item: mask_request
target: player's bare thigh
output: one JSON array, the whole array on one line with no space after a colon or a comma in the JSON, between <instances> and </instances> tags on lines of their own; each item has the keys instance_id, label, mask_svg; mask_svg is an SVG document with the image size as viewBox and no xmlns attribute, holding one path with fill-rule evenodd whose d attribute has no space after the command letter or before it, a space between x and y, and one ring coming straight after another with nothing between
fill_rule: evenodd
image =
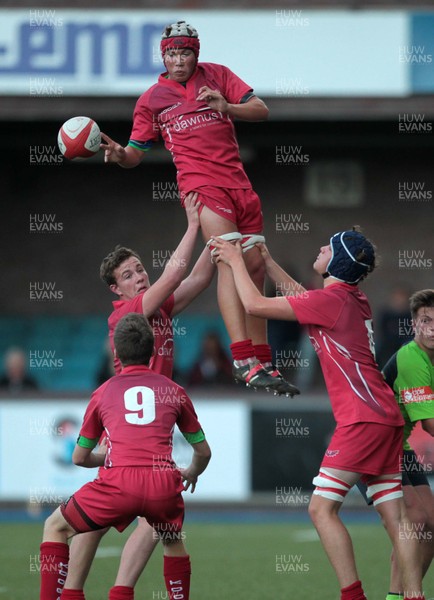
<instances>
[{"instance_id":1,"label":"player's bare thigh","mask_svg":"<svg viewBox=\"0 0 434 600\"><path fill-rule=\"evenodd\" d=\"M236 224L230 220L226 219L222 217L205 205L202 205L200 213L200 223L204 240L204 241L208 241L212 235L217 236L224 234L238 231Z\"/></svg>"},{"instance_id":2,"label":"player's bare thigh","mask_svg":"<svg viewBox=\"0 0 434 600\"><path fill-rule=\"evenodd\" d=\"M200 221L203 237L206 242L210 239L211 236L218 236L227 233L238 232L237 225L231 221L220 216L204 204L200 213ZM259 249L253 248L244 253L244 258L248 271L251 272L255 271L263 262Z\"/></svg>"},{"instance_id":3,"label":"player's bare thigh","mask_svg":"<svg viewBox=\"0 0 434 600\"><path fill-rule=\"evenodd\" d=\"M362 474L341 469L330 468L329 466L325 467L327 472L351 486L355 485L359 480Z\"/></svg>"}]
</instances>

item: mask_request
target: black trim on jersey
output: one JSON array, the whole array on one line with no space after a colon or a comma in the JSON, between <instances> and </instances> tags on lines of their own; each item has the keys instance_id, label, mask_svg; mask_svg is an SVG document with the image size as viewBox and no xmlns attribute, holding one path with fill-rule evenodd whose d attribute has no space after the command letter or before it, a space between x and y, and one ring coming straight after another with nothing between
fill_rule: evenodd
<instances>
[{"instance_id":1,"label":"black trim on jersey","mask_svg":"<svg viewBox=\"0 0 434 600\"><path fill-rule=\"evenodd\" d=\"M382 373L386 382L393 391L394 388L394 384L398 376L397 357L397 352L394 353L383 368Z\"/></svg>"},{"instance_id":2,"label":"black trim on jersey","mask_svg":"<svg viewBox=\"0 0 434 600\"><path fill-rule=\"evenodd\" d=\"M248 92L242 97L239 103L241 104L245 103L253 97L256 95L252 92Z\"/></svg>"}]
</instances>

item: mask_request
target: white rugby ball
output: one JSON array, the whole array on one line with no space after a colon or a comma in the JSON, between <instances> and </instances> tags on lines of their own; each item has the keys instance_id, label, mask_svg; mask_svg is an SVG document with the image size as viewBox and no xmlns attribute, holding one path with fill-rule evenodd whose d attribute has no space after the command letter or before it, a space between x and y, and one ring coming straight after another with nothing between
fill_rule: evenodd
<instances>
[{"instance_id":1,"label":"white rugby ball","mask_svg":"<svg viewBox=\"0 0 434 600\"><path fill-rule=\"evenodd\" d=\"M94 120L88 117L82 116L78 116L70 119L63 124L58 133L58 145L61 152L66 158L72 160L89 158L95 155L99 151L101 140L100 128Z\"/></svg>"}]
</instances>

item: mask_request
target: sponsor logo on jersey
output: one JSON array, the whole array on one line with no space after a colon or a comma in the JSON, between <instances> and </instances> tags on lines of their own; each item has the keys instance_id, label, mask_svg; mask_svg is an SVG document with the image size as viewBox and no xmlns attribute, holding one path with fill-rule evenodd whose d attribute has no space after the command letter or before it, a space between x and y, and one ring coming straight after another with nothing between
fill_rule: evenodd
<instances>
[{"instance_id":1,"label":"sponsor logo on jersey","mask_svg":"<svg viewBox=\"0 0 434 600\"><path fill-rule=\"evenodd\" d=\"M223 114L220 112L216 112L202 112L198 114L191 116L180 115L177 120L172 126L172 129L178 132L186 129L202 127L223 119Z\"/></svg>"},{"instance_id":2,"label":"sponsor logo on jersey","mask_svg":"<svg viewBox=\"0 0 434 600\"><path fill-rule=\"evenodd\" d=\"M331 458L337 456L339 454L340 450L327 450L325 454L326 456Z\"/></svg>"},{"instance_id":3,"label":"sponsor logo on jersey","mask_svg":"<svg viewBox=\"0 0 434 600\"><path fill-rule=\"evenodd\" d=\"M434 393L432 389L428 386L422 386L422 387L407 389L400 390L400 396L402 403L407 404L409 403L434 401Z\"/></svg>"},{"instance_id":4,"label":"sponsor logo on jersey","mask_svg":"<svg viewBox=\"0 0 434 600\"><path fill-rule=\"evenodd\" d=\"M165 340L162 346L159 347L157 351L158 356L170 357L173 356L173 337Z\"/></svg>"}]
</instances>

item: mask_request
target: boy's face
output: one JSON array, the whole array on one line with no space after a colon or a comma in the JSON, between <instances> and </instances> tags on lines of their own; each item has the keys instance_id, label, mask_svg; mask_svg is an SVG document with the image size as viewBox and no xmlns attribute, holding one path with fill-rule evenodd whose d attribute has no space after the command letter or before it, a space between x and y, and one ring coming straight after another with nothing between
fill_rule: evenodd
<instances>
[{"instance_id":1,"label":"boy's face","mask_svg":"<svg viewBox=\"0 0 434 600\"><path fill-rule=\"evenodd\" d=\"M422 307L417 311L416 317L413 321L413 325L415 333L415 340L424 350L432 352L434 351L434 307Z\"/></svg>"},{"instance_id":2,"label":"boy's face","mask_svg":"<svg viewBox=\"0 0 434 600\"><path fill-rule=\"evenodd\" d=\"M122 299L125 300L129 300L133 298L138 294L144 291L150 287L149 278L143 266L137 257L131 256L124 261L115 269L113 273L116 283L111 285L110 289Z\"/></svg>"},{"instance_id":3,"label":"boy's face","mask_svg":"<svg viewBox=\"0 0 434 600\"><path fill-rule=\"evenodd\" d=\"M327 266L332 256L332 252L330 244L329 245L321 247L318 255L313 265L313 269L320 275L324 274L327 270Z\"/></svg>"},{"instance_id":4,"label":"boy's face","mask_svg":"<svg viewBox=\"0 0 434 600\"><path fill-rule=\"evenodd\" d=\"M196 67L196 57L193 51L187 48L183 48L179 49L168 49L164 56L164 63L170 79L182 83L186 82L192 75Z\"/></svg>"}]
</instances>

